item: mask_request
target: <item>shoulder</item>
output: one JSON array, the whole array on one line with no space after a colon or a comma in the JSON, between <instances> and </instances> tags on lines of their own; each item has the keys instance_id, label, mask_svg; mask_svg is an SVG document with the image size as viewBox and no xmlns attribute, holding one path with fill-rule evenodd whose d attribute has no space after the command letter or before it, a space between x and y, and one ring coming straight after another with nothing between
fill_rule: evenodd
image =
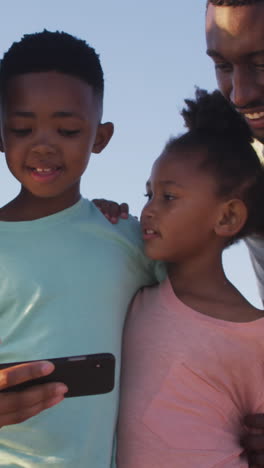
<instances>
[{"instance_id":1,"label":"shoulder","mask_svg":"<svg viewBox=\"0 0 264 468\"><path fill-rule=\"evenodd\" d=\"M130 216L127 220L120 219L117 224L111 224L107 219L95 205L94 203L84 198L84 203L86 207L89 211L89 223L95 223L99 229L106 234L111 235L122 237L129 242L133 244L138 246L142 250L143 248L143 243L141 237L140 224L134 217Z\"/></svg>"},{"instance_id":2,"label":"shoulder","mask_svg":"<svg viewBox=\"0 0 264 468\"><path fill-rule=\"evenodd\" d=\"M163 280L161 283L143 287L138 291L131 304L131 312L140 309L148 308L152 304L155 308L159 304L163 303L164 283L166 283L166 280Z\"/></svg>"},{"instance_id":3,"label":"shoulder","mask_svg":"<svg viewBox=\"0 0 264 468\"><path fill-rule=\"evenodd\" d=\"M92 202L85 200L86 205L89 210L89 229L94 230L94 232L104 240L108 239L108 241L119 245L119 248L123 249L127 256L134 265L135 268L139 268L146 271L152 277L152 281L155 282L163 280L166 275L164 263L158 262L154 262L145 255L140 225L137 219L131 216L127 220L120 219L117 224L112 224L104 217L100 211Z\"/></svg>"}]
</instances>

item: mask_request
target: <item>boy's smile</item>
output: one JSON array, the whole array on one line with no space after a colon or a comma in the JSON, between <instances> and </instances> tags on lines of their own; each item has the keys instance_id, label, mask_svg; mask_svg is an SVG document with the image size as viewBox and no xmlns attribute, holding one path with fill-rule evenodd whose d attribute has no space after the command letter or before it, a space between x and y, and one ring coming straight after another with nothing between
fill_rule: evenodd
<instances>
[{"instance_id":1,"label":"boy's smile","mask_svg":"<svg viewBox=\"0 0 264 468\"><path fill-rule=\"evenodd\" d=\"M5 153L9 169L22 185L20 200L24 196L36 199L52 199L53 205L59 207L58 211L72 205L80 198L80 179L88 164L91 152L100 152L108 142L112 134L112 124L100 124L101 106L91 87L85 82L73 76L55 72L41 72L16 76L10 80L3 105L1 134L2 138L2 149Z\"/></svg>"}]
</instances>

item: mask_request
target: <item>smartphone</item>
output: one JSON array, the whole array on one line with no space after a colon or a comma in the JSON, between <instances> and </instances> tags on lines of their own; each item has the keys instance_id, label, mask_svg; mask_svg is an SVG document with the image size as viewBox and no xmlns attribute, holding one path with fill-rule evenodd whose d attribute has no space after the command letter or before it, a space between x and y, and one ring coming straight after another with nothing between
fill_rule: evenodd
<instances>
[{"instance_id":1,"label":"smartphone","mask_svg":"<svg viewBox=\"0 0 264 468\"><path fill-rule=\"evenodd\" d=\"M24 390L32 386L50 382L62 382L68 387L68 391L64 397L76 397L80 396L104 394L112 391L114 387L115 371L115 357L109 353L102 353L96 354L74 356L50 359L43 359L52 362L55 366L55 370L49 375L32 380L1 390L2 392L19 391ZM7 363L0 364L0 370L9 367L29 362L39 362L38 361L30 361Z\"/></svg>"}]
</instances>

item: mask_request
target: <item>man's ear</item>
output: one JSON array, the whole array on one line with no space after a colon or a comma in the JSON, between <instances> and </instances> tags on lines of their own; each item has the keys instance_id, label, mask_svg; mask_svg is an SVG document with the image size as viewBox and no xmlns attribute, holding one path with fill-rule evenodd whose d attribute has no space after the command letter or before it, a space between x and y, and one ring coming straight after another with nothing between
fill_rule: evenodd
<instances>
[{"instance_id":1,"label":"man's ear","mask_svg":"<svg viewBox=\"0 0 264 468\"><path fill-rule=\"evenodd\" d=\"M239 199L232 199L223 203L219 209L218 215L216 221L214 228L216 234L221 237L232 237L238 233L239 233L247 221L248 215L247 207L243 201Z\"/></svg>"},{"instance_id":2,"label":"man's ear","mask_svg":"<svg viewBox=\"0 0 264 468\"><path fill-rule=\"evenodd\" d=\"M92 151L94 153L99 153L106 147L112 136L114 132L114 127L113 123L109 122L108 122L101 124L101 122L98 126L95 142L93 146Z\"/></svg>"}]
</instances>

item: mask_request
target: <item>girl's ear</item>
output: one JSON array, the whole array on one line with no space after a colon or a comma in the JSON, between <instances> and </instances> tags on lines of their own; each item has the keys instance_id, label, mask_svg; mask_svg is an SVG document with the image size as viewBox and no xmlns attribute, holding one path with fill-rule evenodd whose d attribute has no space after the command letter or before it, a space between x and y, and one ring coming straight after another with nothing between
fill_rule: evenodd
<instances>
[{"instance_id":1,"label":"girl's ear","mask_svg":"<svg viewBox=\"0 0 264 468\"><path fill-rule=\"evenodd\" d=\"M241 231L246 222L248 217L248 213L247 208L245 204L242 200L238 199L232 199L223 203L219 210L218 216L214 228L215 232L218 236L225 237L232 237Z\"/></svg>"},{"instance_id":2,"label":"girl's ear","mask_svg":"<svg viewBox=\"0 0 264 468\"><path fill-rule=\"evenodd\" d=\"M107 122L102 124L100 123L98 127L95 142L93 146L92 152L95 153L99 153L106 147L112 136L114 131L114 127L113 123L109 122Z\"/></svg>"}]
</instances>

